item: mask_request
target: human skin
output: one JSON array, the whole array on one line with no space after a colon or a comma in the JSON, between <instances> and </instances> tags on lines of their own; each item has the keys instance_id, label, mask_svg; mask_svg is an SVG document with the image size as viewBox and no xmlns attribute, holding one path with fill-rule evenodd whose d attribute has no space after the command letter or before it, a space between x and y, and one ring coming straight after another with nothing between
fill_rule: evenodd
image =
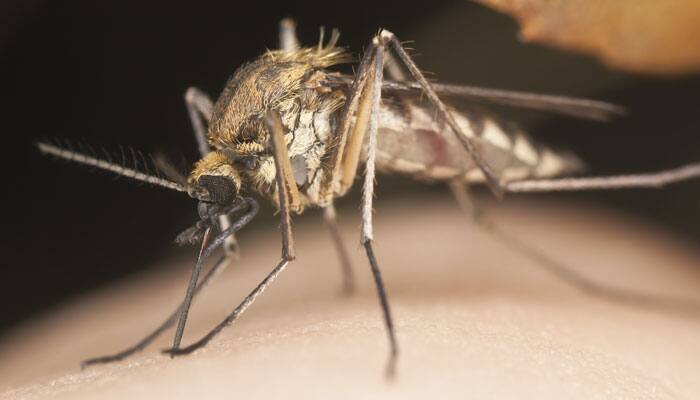
<instances>
[{"instance_id":1,"label":"human skin","mask_svg":"<svg viewBox=\"0 0 700 400\"><path fill-rule=\"evenodd\" d=\"M697 373L700 357L700 314L656 308L654 304L624 303L579 291L477 229L448 198L425 197L377 204L375 248L388 291L401 352L394 381L383 379L388 350L387 338L370 272L359 242L358 221L353 213L341 215L342 231L351 253L359 289L352 297L340 296L340 272L332 245L319 218L304 218L295 225L298 258L243 316L202 350L188 356L172 359L159 353L173 340L171 330L147 350L123 362L80 370L79 360L129 346L163 320L183 296L192 259L163 260L163 267L87 296L23 326L0 343L0 398L7 399L302 398L439 398L540 399L699 398ZM516 200L489 206L489 215L511 233L540 248L593 281L652 295L699 299L700 290L699 252L663 231L607 211L549 202L536 204ZM279 255L279 232L272 229L256 236L241 232L242 257L218 279L192 307L183 343L191 343L220 321L273 267Z\"/></svg>"}]
</instances>

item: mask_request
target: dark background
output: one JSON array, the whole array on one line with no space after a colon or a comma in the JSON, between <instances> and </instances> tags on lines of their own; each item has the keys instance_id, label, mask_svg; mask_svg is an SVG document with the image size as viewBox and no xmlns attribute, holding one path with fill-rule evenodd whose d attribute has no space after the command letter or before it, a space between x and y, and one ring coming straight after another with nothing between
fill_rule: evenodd
<instances>
[{"instance_id":1,"label":"dark background","mask_svg":"<svg viewBox=\"0 0 700 400\"><path fill-rule=\"evenodd\" d=\"M80 139L112 149L126 144L148 152L162 151L196 161L195 145L181 96L189 85L197 85L215 97L234 68L277 44L277 23L282 17L293 16L298 20L300 38L307 43L316 43L319 25L341 28L341 43L359 52L380 26L390 28L402 39L414 39L419 65L444 81L504 88L601 98L629 106L632 115L608 125L530 113L519 115L536 138L574 150L590 164L593 173L648 171L700 160L698 119L700 78L656 79L609 71L594 60L517 42L517 25L507 17L465 1L430 1L414 7L403 1L355 1L343 4L332 2L301 2L290 4L197 1L193 2L76 1L6 0L0 4L0 64L2 84L3 209L0 308L0 333L26 318L83 292L142 269L174 249L172 241L177 233L195 220L195 202L180 194L138 185L81 167L41 157L31 143L44 136ZM700 238L699 183L680 184L663 191L635 191L555 195L622 209L671 228L691 241ZM395 195L443 188L416 184L401 178L380 177L378 209ZM273 229L275 224L267 218L247 230ZM350 199L339 206L357 208Z\"/></svg>"}]
</instances>

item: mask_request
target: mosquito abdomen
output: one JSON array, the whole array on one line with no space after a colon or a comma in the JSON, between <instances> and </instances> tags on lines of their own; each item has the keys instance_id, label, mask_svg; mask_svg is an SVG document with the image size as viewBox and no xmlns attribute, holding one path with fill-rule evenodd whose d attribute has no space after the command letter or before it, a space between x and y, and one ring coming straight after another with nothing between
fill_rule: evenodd
<instances>
[{"instance_id":1,"label":"mosquito abdomen","mask_svg":"<svg viewBox=\"0 0 700 400\"><path fill-rule=\"evenodd\" d=\"M449 180L462 177L466 182L484 182L484 176L463 147L459 140L446 124L436 121L434 112L429 108L413 102L395 101L389 100L384 103L380 112L377 157L376 162L379 169L385 172L405 174L418 179L431 180ZM517 128L506 128L504 123L493 117L477 111L463 112L452 110L452 115L465 134L476 143L490 167L506 181L530 178L541 178L567 175L582 170L583 165L575 156L565 152L557 152L544 146L535 144L524 132Z\"/></svg>"}]
</instances>

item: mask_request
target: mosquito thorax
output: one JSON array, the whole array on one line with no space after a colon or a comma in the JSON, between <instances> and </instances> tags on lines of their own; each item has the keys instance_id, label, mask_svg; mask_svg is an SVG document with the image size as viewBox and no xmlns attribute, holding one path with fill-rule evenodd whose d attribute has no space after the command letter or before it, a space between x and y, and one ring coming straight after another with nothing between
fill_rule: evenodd
<instances>
[{"instance_id":1,"label":"mosquito thorax","mask_svg":"<svg viewBox=\"0 0 700 400\"><path fill-rule=\"evenodd\" d=\"M304 201L305 205L315 203L313 182L322 163L328 139L332 136L332 122L334 115L343 105L346 96L341 90L331 89L326 80L330 73L325 69L333 65L350 61L350 56L342 49L332 45L322 48L316 47L290 52L270 51L254 61L239 68L228 81L213 109L208 131L208 140L214 151L198 162L190 176L190 183L202 185L202 176L224 176L231 180L235 189L240 190L241 186L256 191L273 200L276 192L275 183L276 172L269 142L270 137L263 117L272 109L280 115L286 134L285 139L294 170L295 181L304 195L311 189Z\"/></svg>"}]
</instances>

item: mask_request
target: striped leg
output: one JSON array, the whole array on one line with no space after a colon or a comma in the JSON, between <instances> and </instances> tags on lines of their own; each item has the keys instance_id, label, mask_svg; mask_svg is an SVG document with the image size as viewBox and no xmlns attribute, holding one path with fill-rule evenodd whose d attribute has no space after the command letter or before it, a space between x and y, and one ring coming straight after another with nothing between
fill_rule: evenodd
<instances>
[{"instance_id":1,"label":"striped leg","mask_svg":"<svg viewBox=\"0 0 700 400\"><path fill-rule=\"evenodd\" d=\"M375 162L377 142L378 114L380 103L384 64L383 60L385 44L379 36L373 39L371 51L373 55L372 67L371 71L372 75L368 80L367 93L364 97L370 105L367 132L368 137L366 167L363 187L362 208L362 219L361 242L366 251L382 308L390 346L389 360L386 369L386 376L391 379L395 376L396 365L399 352L392 318L386 291L372 245L374 239L372 218L375 176Z\"/></svg>"},{"instance_id":2,"label":"striped leg","mask_svg":"<svg viewBox=\"0 0 700 400\"><path fill-rule=\"evenodd\" d=\"M386 292L372 245L373 237L372 207L374 191L378 114L380 105L384 63L384 52L388 39L381 34L374 37L361 62L346 101L330 147L333 151L329 158L328 167L324 172L321 191L327 204L331 204L333 198L346 192L351 186L357 171L365 135L368 135L367 157L363 193L362 216L362 231L361 242L367 254L382 309L390 346L390 353L385 375L390 378L394 376L398 354L398 346L394 330L394 326Z\"/></svg>"}]
</instances>

